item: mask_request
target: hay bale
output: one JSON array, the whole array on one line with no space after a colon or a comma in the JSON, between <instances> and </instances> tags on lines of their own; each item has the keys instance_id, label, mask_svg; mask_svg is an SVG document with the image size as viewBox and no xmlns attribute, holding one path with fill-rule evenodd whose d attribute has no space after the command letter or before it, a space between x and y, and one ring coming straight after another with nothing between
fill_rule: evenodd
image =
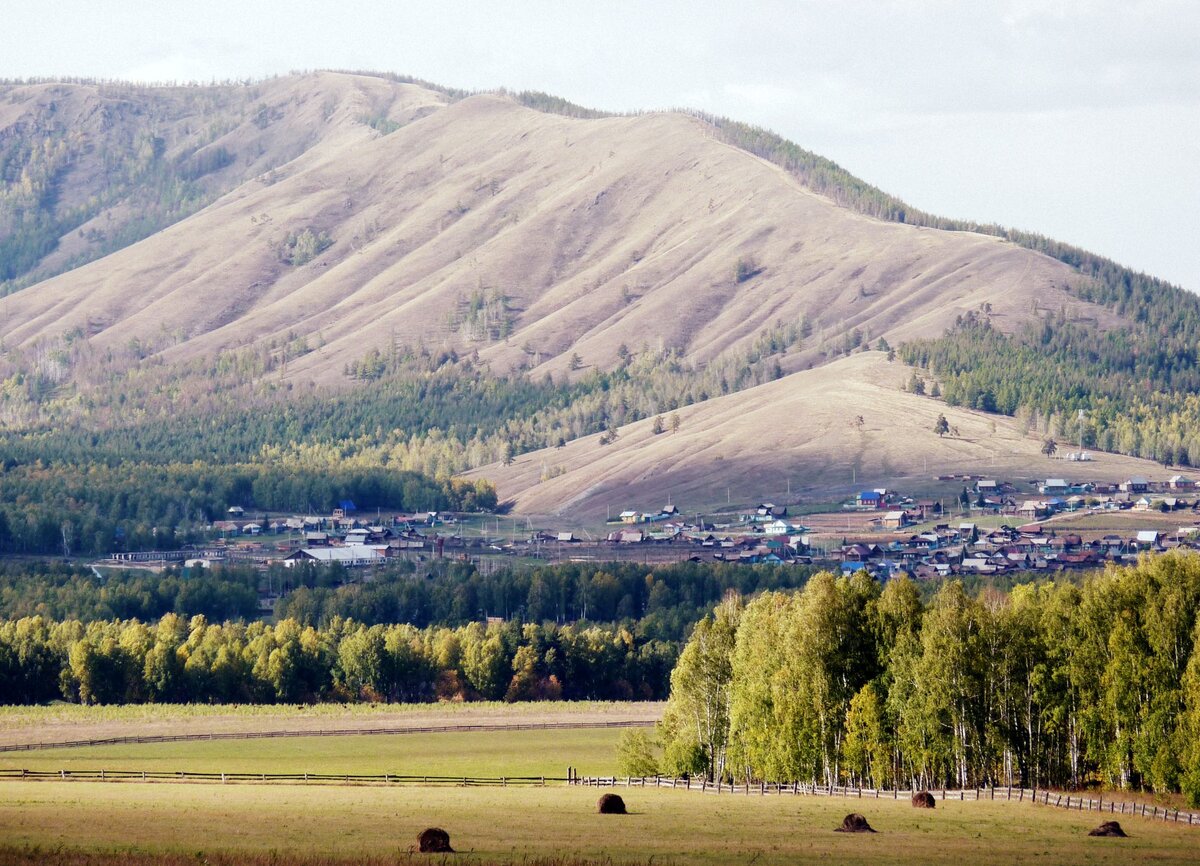
<instances>
[{"instance_id":1,"label":"hay bale","mask_svg":"<svg viewBox=\"0 0 1200 866\"><path fill-rule=\"evenodd\" d=\"M448 833L444 830L439 828L427 828L418 835L419 852L424 853L453 853Z\"/></svg>"},{"instance_id":2,"label":"hay bale","mask_svg":"<svg viewBox=\"0 0 1200 866\"><path fill-rule=\"evenodd\" d=\"M934 809L936 805L936 800L930 792L926 791L921 791L913 794L912 799L912 806L916 808Z\"/></svg>"},{"instance_id":3,"label":"hay bale","mask_svg":"<svg viewBox=\"0 0 1200 866\"><path fill-rule=\"evenodd\" d=\"M618 795L611 793L606 793L599 798L598 803L598 812L601 814L627 814L626 807L622 798Z\"/></svg>"},{"instance_id":4,"label":"hay bale","mask_svg":"<svg viewBox=\"0 0 1200 866\"><path fill-rule=\"evenodd\" d=\"M1106 837L1128 837L1118 821L1106 821L1087 833L1089 836Z\"/></svg>"},{"instance_id":5,"label":"hay bale","mask_svg":"<svg viewBox=\"0 0 1200 866\"><path fill-rule=\"evenodd\" d=\"M862 815L857 813L850 813L844 818L842 826L836 829L836 832L859 833L872 833L876 832Z\"/></svg>"}]
</instances>

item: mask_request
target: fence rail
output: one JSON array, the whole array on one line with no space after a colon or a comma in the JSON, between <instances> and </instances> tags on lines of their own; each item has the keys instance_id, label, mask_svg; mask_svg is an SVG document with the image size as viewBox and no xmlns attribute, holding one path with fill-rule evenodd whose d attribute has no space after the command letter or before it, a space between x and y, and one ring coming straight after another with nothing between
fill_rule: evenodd
<instances>
[{"instance_id":1,"label":"fence rail","mask_svg":"<svg viewBox=\"0 0 1200 866\"><path fill-rule=\"evenodd\" d=\"M46 770L0 769L0 780L9 779L32 781L158 781L231 784L242 783L296 782L311 783L410 785L456 787L506 787L510 786L543 787L550 783L567 782L565 778L537 776L486 777L427 775L340 773L267 773L233 772L99 770Z\"/></svg>"},{"instance_id":2,"label":"fence rail","mask_svg":"<svg viewBox=\"0 0 1200 866\"><path fill-rule=\"evenodd\" d=\"M427 733L480 732L536 730L651 727L656 723L651 720L614 720L616 721L471 724L397 727L392 728L297 730L204 733L167 735L147 735L18 744L0 744L0 753L95 746L213 740L259 739L301 737L414 734Z\"/></svg>"},{"instance_id":3,"label":"fence rail","mask_svg":"<svg viewBox=\"0 0 1200 866\"><path fill-rule=\"evenodd\" d=\"M662 787L714 794L817 796L838 797L850 799L878 799L909 800L917 792L912 790L856 788L847 786L825 786L800 783L730 783L671 777L582 777L569 769L567 784L600 787ZM1087 797L1064 792L1010 787L979 787L966 789L928 789L929 793L937 800L978 801L1015 801L1079 811L1085 811L1116 815L1137 816L1200 827L1200 814L1141 802Z\"/></svg>"}]
</instances>

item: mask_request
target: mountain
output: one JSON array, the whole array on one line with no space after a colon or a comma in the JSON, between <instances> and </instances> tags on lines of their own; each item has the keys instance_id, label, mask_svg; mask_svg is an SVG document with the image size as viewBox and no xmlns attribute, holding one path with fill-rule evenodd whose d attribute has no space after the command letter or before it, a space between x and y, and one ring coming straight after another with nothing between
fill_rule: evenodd
<instances>
[{"instance_id":1,"label":"mountain","mask_svg":"<svg viewBox=\"0 0 1200 866\"><path fill-rule=\"evenodd\" d=\"M268 341L301 337L325 347L292 365L288 376L338 382L347 358L370 347L422 340L479 353L498 370L521 366L562 371L573 352L588 364L613 365L619 345L667 348L695 363L744 347L766 327L807 317L818 338L787 359L789 368L807 367L827 344L858 328L866 339L939 335L958 314L991 303L996 316L1021 321L1035 300L1049 309L1084 307L1063 289L1073 276L1066 266L991 237L920 229L864 217L808 191L782 169L718 141L703 121L679 113L582 120L534 111L503 95L477 95L450 102L434 91L357 76L323 73L263 83L258 99L241 99L244 119L188 158L221 148L232 157L211 183L225 192L203 210L133 245L10 296L1 333L8 344L26 345L81 328L95 348L113 351L134 341L167 362ZM101 181L83 165L68 172L59 185L80 197ZM397 128L386 136L361 120L374 110ZM90 92L64 99L83 116L98 96ZM186 138L162 156L177 162L194 145ZM468 315L472 297L481 298L492 318ZM299 259L295 241L306 234L319 240ZM193 126L176 110L172 130ZM266 106L263 130L254 105ZM749 263L738 282L737 262Z\"/></svg>"},{"instance_id":2,"label":"mountain","mask_svg":"<svg viewBox=\"0 0 1200 866\"><path fill-rule=\"evenodd\" d=\"M15 426L59 423L120 402L109 418L176 413L178 404L150 405L164 392L193 406L219 370L238 370L230 394L363 393L370 400L368 380L407 375L396 358L467 359L476 371L570 384L572 400L593 400L591 413L562 423L568 439L691 402L685 431L639 448L623 432L599 461L582 455L586 442L491 467L521 506L557 511L605 478L613 490L677 463L714 491L728 480L757 477L735 453L757 440L796 456L797 471L819 478L837 450L853 442L869 468L953 455L958 465L985 458L997 443L925 437L931 402L899 391L907 372L862 349L940 339L969 317L1016 341L1048 322L1099 338L1136 331L1150 300L1134 297L1175 297L1066 246L990 227L960 226L914 211L792 144L730 122L679 112L606 117L537 95L467 94L384 76L321 72L240 85L170 88L59 82L0 86L0 276L7 279L0 329L7 378L38 385L12 389L3 413ZM639 406L603 404L607 373L638 368ZM529 467L560 464L576 468L533 493ZM527 412L519 451L549 444ZM705 374L714 384L683 393L677 382ZM871 446L875 439L905 442L905 454ZM844 428L842 406L865 425L852 433ZM345 438L379 437L387 431L350 428ZM1010 443L1023 460L1037 442ZM983 422L963 414L963 430Z\"/></svg>"}]
</instances>

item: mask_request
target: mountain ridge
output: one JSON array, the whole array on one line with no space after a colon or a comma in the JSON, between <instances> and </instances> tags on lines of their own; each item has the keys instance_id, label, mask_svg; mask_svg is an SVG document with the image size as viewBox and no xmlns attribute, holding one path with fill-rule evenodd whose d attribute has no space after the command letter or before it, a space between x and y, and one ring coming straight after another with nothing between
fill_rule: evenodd
<instances>
[{"instance_id":1,"label":"mountain ridge","mask_svg":"<svg viewBox=\"0 0 1200 866\"><path fill-rule=\"evenodd\" d=\"M774 427L788 422L762 408L763 399L802 407L806 389L823 402L858 393L864 418L876 403L922 460L960 447L923 434L930 401L880 388L876 366L857 360L865 349L939 338L965 320L981 320L1016 341L1039 328L1072 326L1084 334L1131 333L1134 343L1200 309L1179 290L1039 236L933 218L855 178L833 163L760 129L695 113L605 114L536 93L468 93L380 76L319 72L221 89L168 89L147 106L127 105L130 89L0 85L0 219L15 224L41 213L31 232L70 226L45 268L183 214L137 241L27 287L10 280L0 327L5 398L0 415L14 428L79 422L103 404L114 419L174 412L174 406L246 405L263 412L294 394L351 393L370 399L371 379L407 375L403 359L553 383L590 384L574 395L547 391L557 430L582 437L691 402L723 401L697 416L717 438L753 435L728 421L741 413ZM580 474L537 490L522 459L505 465L498 454L517 450L512 426L492 425L487 442L472 441L470 466L486 465L525 507L555 511L544 491L588 488L587 471L644 474L623 433L600 461L581 458ZM814 478L822 475L843 424L812 417L779 441ZM23 136L11 119L32 104L47 112L109 119L59 154L55 121L44 119L41 140ZM759 464L714 459L703 465L718 478L758 477ZM345 441L389 443L405 434L382 428L346 431ZM519 451L551 443L522 415ZM144 220L121 223L153 194L168 202ZM638 370L636 387L588 376ZM681 391L678 382L711 372L711 387ZM829 446L806 453L806 436ZM590 401L586 410L561 400Z\"/></svg>"}]
</instances>

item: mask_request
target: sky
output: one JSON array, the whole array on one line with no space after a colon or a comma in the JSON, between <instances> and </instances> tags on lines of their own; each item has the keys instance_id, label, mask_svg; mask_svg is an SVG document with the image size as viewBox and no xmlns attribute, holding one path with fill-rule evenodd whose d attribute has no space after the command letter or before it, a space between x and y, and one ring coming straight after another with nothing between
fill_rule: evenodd
<instances>
[{"instance_id":1,"label":"sky","mask_svg":"<svg viewBox=\"0 0 1200 866\"><path fill-rule=\"evenodd\" d=\"M320 68L364 69L397 72L464 89L539 89L591 107L623 111L689 107L768 127L925 211L1041 232L1200 292L1200 3L1195 0L716 0L494 0L490 2L321 0L124 0L118 3L6 0L0 27L0 78L82 76L154 82L246 79Z\"/></svg>"}]
</instances>

